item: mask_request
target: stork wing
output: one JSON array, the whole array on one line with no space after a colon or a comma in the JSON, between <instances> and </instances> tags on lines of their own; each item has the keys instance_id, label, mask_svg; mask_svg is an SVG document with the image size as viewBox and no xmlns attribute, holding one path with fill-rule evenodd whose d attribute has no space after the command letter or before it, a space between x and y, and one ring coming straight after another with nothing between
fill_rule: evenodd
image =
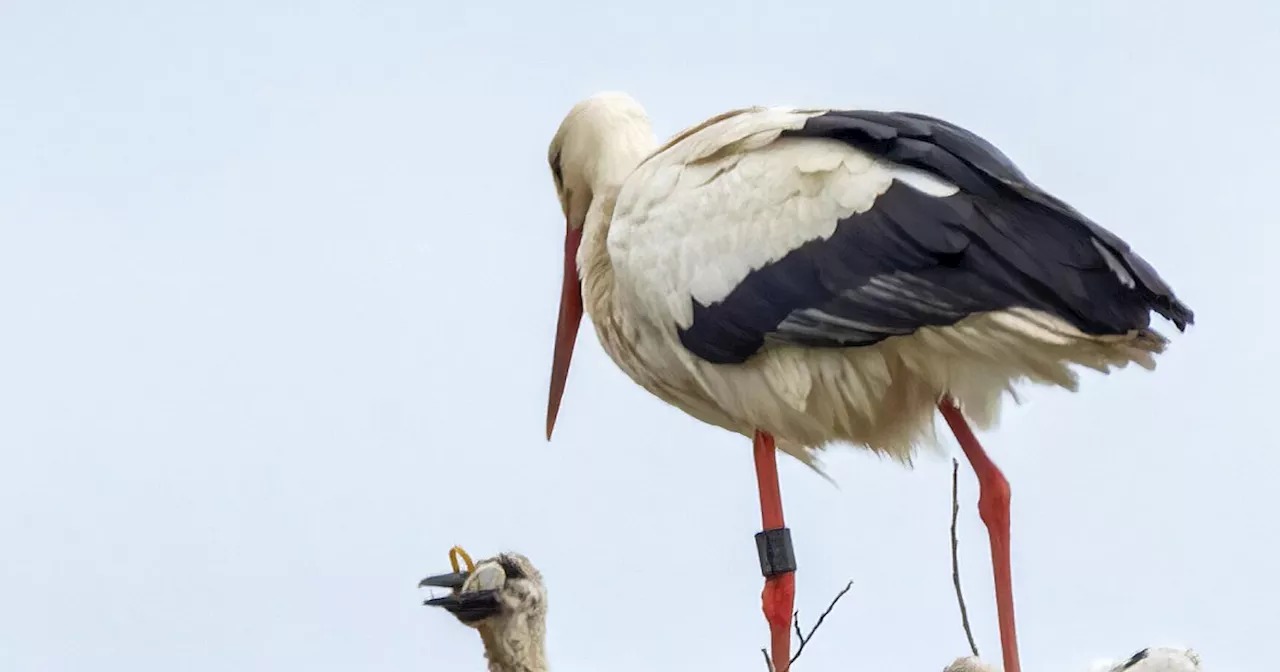
<instances>
[{"instance_id":1,"label":"stork wing","mask_svg":"<svg viewBox=\"0 0 1280 672\"><path fill-rule=\"evenodd\" d=\"M860 347L927 326L947 326L975 313L1026 307L1059 317L1089 335L1116 335L1147 327L1153 309L1183 329L1195 319L1152 268L1122 240L1030 182L1016 166L990 143L953 124L919 114L864 111L806 111L756 108L727 115L685 133L642 164L620 188L608 243L621 291L659 322L674 323L686 349L713 363L742 363L769 341L813 347Z\"/></svg>"}]
</instances>

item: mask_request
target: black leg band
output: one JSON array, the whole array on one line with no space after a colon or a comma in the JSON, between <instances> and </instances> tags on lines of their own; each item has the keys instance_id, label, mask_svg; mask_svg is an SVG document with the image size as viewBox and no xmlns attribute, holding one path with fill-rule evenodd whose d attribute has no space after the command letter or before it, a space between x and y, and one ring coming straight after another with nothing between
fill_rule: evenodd
<instances>
[{"instance_id":1,"label":"black leg band","mask_svg":"<svg viewBox=\"0 0 1280 672\"><path fill-rule=\"evenodd\" d=\"M787 527L759 532L755 536L760 565L763 576L767 578L794 571L797 569L794 549L792 545L790 531Z\"/></svg>"}]
</instances>

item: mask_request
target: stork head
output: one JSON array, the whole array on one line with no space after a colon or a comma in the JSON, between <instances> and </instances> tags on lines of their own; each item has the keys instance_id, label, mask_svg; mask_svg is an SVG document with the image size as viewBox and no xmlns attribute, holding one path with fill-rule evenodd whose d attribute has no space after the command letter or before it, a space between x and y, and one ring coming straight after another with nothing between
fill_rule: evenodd
<instances>
[{"instance_id":1,"label":"stork head","mask_svg":"<svg viewBox=\"0 0 1280 672\"><path fill-rule=\"evenodd\" d=\"M576 104L563 120L549 146L548 159L554 183L566 222L563 267L563 281L548 402L546 432L549 441L556 420L583 311L583 301L577 258L593 200L608 189L616 188L657 145L645 110L634 99L623 93L608 92L594 95Z\"/></svg>"},{"instance_id":2,"label":"stork head","mask_svg":"<svg viewBox=\"0 0 1280 672\"><path fill-rule=\"evenodd\" d=\"M476 563L474 569L431 576L422 580L419 585L450 589L449 595L428 599L424 604L445 609L465 625L479 631L490 661L500 657L508 663L521 663L526 666L508 665L511 669L546 669L529 663L542 656L545 640L546 594L540 574L524 555L508 552Z\"/></svg>"},{"instance_id":3,"label":"stork head","mask_svg":"<svg viewBox=\"0 0 1280 672\"><path fill-rule=\"evenodd\" d=\"M540 574L525 556L510 551L477 562L474 569L429 576L420 582L419 587L437 587L450 589L450 593L445 596L428 599L424 605L444 608L465 625L475 628L482 628L489 624L514 618L545 617L546 595Z\"/></svg>"}]
</instances>

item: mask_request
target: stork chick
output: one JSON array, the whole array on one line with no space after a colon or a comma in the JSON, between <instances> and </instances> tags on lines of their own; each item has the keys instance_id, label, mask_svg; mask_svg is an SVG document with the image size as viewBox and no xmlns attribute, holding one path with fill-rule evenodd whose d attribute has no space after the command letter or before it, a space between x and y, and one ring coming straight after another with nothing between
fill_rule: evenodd
<instances>
[{"instance_id":1,"label":"stork chick","mask_svg":"<svg viewBox=\"0 0 1280 672\"><path fill-rule=\"evenodd\" d=\"M547 595L539 572L526 557L517 553L507 552L475 563L475 568L427 577L420 582L420 587L438 587L450 589L450 594L426 600L424 604L445 609L462 623L478 632L483 644L489 672L546 672L548 668L545 653Z\"/></svg>"}]
</instances>

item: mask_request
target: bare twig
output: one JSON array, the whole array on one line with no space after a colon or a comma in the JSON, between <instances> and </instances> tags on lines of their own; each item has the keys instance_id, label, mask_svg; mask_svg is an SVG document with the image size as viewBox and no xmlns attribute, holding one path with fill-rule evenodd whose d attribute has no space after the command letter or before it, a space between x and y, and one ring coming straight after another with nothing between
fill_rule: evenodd
<instances>
[{"instance_id":1,"label":"bare twig","mask_svg":"<svg viewBox=\"0 0 1280 672\"><path fill-rule=\"evenodd\" d=\"M851 589L853 581L849 581L846 585L833 599L827 608L820 616L807 635L802 634L798 621L798 610L793 615L797 637L799 638L800 644L795 653L787 663L781 672L789 672L791 665L799 658L808 642L812 640L813 636L822 624L827 616L831 613L838 602Z\"/></svg>"},{"instance_id":2,"label":"bare twig","mask_svg":"<svg viewBox=\"0 0 1280 672\"><path fill-rule=\"evenodd\" d=\"M958 473L959 465L958 460L953 458L952 493L952 512L950 532L952 568L952 576L958 602L964 630L974 657L979 657L978 649L969 622L966 604L961 586L958 562L958 547L957 524L959 508L958 499Z\"/></svg>"},{"instance_id":3,"label":"bare twig","mask_svg":"<svg viewBox=\"0 0 1280 672\"><path fill-rule=\"evenodd\" d=\"M765 660L768 672L775 672L775 669L768 652L765 648L761 648L761 652Z\"/></svg>"}]
</instances>

